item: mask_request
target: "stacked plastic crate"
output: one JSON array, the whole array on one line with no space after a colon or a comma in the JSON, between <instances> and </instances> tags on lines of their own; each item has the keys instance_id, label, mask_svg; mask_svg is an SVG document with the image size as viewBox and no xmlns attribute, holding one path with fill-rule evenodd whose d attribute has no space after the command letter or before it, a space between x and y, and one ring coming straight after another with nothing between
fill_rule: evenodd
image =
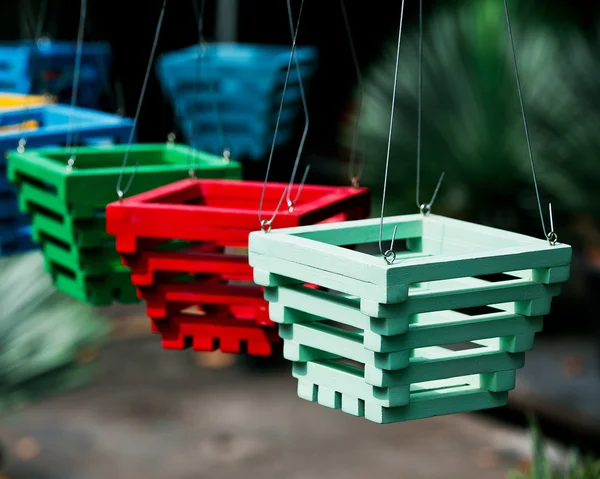
<instances>
[{"instance_id":1,"label":"stacked plastic crate","mask_svg":"<svg viewBox=\"0 0 600 479\"><path fill-rule=\"evenodd\" d=\"M7 153L12 152L23 151L44 146L61 146L69 143L78 144L118 143L128 141L132 126L132 121L118 116L81 108L50 104L48 105L16 108L0 111L0 255L7 255L17 253L31 249L34 245L31 240L30 222L26 214L28 210L19 210L17 190L9 181L7 170Z\"/></svg>"},{"instance_id":2,"label":"stacked plastic crate","mask_svg":"<svg viewBox=\"0 0 600 479\"><path fill-rule=\"evenodd\" d=\"M129 269L122 265L115 248L114 239L106 234L105 217L105 206L117 198L116 185L122 172L127 183L133 177L129 193L136 194L188 176L191 163L195 164L199 175L215 178L239 178L241 173L239 164L232 162L224 163L220 157L192 150L186 146L171 144L140 144L131 146L123 145L80 147L72 151L68 148L41 149L8 153L8 177L17 186L20 210L31 215L33 240L40 244L46 263L46 267L53 277L57 288L82 301L99 306L109 305L114 301L125 303L137 301L136 291L131 282ZM122 162L129 147L129 166L122 169Z\"/></svg>"},{"instance_id":3,"label":"stacked plastic crate","mask_svg":"<svg viewBox=\"0 0 600 479\"><path fill-rule=\"evenodd\" d=\"M201 47L195 46L161 56L158 65L158 74L164 91L174 108L177 121L186 141L196 148L220 154L227 148L235 159L259 159L268 153L272 143L291 52L291 47L241 44L209 44ZM294 133L302 108L300 79L306 92L317 66L317 49L310 47L303 47L295 49L300 72L300 78L294 63L290 74L277 137L277 146L287 143Z\"/></svg>"},{"instance_id":4,"label":"stacked plastic crate","mask_svg":"<svg viewBox=\"0 0 600 479\"><path fill-rule=\"evenodd\" d=\"M147 315L151 318L154 331L162 336L163 348L182 349L190 346L199 351L212 351L218 348L223 352L267 356L272 353L272 344L279 341L276 326L269 318L267 302L263 298L262 288L254 284L246 252L249 233L258 228L258 208L263 188L263 182L188 179L110 204L107 208L107 231L117 237L116 245L124 263L131 268L133 280L147 304ZM335 187L306 185L302 191L301 201L292 210L278 211L273 227L318 223L335 218L339 220L362 218L368 215L370 205L368 189L362 188ZM272 217L287 184L272 183L265 194L263 213L266 219Z\"/></svg>"},{"instance_id":5,"label":"stacked plastic crate","mask_svg":"<svg viewBox=\"0 0 600 479\"><path fill-rule=\"evenodd\" d=\"M298 380L298 394L302 398L380 423L397 422L506 405L509 390L514 389L516 371L524 365L525 353L532 348L535 334L542 329L543 316L549 313L552 299L570 275L571 247L563 244L549 245L547 241L438 216L409 215L387 218L380 233L380 219L374 219L251 233L249 241L249 260L257 283L264 286L272 320L279 323L286 358L293 362L293 374ZM382 258L376 244L388 244L395 237L395 251ZM320 290L305 288L306 281L322 286Z\"/></svg>"},{"instance_id":6,"label":"stacked plastic crate","mask_svg":"<svg viewBox=\"0 0 600 479\"><path fill-rule=\"evenodd\" d=\"M11 110L44 105L50 103L54 103L55 99L49 95L30 95L15 93L0 93L0 112Z\"/></svg>"},{"instance_id":7,"label":"stacked plastic crate","mask_svg":"<svg viewBox=\"0 0 600 479\"><path fill-rule=\"evenodd\" d=\"M57 98L59 103L70 103L75 63L76 43L54 41L43 39L36 41L30 40L0 43L0 92L30 94L49 94ZM97 108L110 70L111 58L110 46L106 43L83 43L77 105L89 108Z\"/></svg>"}]
</instances>

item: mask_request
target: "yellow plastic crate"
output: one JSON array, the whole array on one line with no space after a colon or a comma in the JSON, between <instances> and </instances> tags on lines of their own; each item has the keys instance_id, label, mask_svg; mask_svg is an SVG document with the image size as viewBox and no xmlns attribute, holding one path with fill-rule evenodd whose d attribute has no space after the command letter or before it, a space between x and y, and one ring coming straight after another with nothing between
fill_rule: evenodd
<instances>
[{"instance_id":1,"label":"yellow plastic crate","mask_svg":"<svg viewBox=\"0 0 600 479\"><path fill-rule=\"evenodd\" d=\"M55 98L49 95L31 95L8 93L0 93L0 111L4 111L35 106L46 105L44 104L55 103Z\"/></svg>"}]
</instances>

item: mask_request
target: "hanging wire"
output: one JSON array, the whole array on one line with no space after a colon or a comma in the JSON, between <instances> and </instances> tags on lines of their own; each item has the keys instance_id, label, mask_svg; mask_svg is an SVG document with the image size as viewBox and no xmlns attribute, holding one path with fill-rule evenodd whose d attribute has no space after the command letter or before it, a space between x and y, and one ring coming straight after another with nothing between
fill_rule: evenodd
<instances>
[{"instance_id":1,"label":"hanging wire","mask_svg":"<svg viewBox=\"0 0 600 479\"><path fill-rule=\"evenodd\" d=\"M422 123L422 66L423 44L423 27L422 4L422 0L419 1L419 37L418 60L418 113L417 136L417 156L416 179L416 203L417 207L421 208L420 193L420 177L421 155L421 145Z\"/></svg>"},{"instance_id":2,"label":"hanging wire","mask_svg":"<svg viewBox=\"0 0 600 479\"><path fill-rule=\"evenodd\" d=\"M104 63L101 60L101 54L94 56L96 65L103 84L103 88L107 95L110 106L112 111L119 113L121 110L117 98L116 85L111 84L109 77L109 72Z\"/></svg>"},{"instance_id":3,"label":"hanging wire","mask_svg":"<svg viewBox=\"0 0 600 479\"><path fill-rule=\"evenodd\" d=\"M125 100L122 82L120 80L116 80L114 86L116 103L117 107L117 114L120 116L125 116L126 112Z\"/></svg>"},{"instance_id":4,"label":"hanging wire","mask_svg":"<svg viewBox=\"0 0 600 479\"><path fill-rule=\"evenodd\" d=\"M200 7L198 5L198 0L193 0L194 13L197 20L198 43L197 48L195 65L196 69L194 80L194 92L197 96L199 92L199 80L201 72L200 70L201 64L201 59L204 55L205 50L203 30L203 26L205 11L205 0L202 0ZM192 179L196 179L195 157L190 149L191 160L189 174ZM194 144L197 122L194 115L191 126L192 134L191 143Z\"/></svg>"},{"instance_id":5,"label":"hanging wire","mask_svg":"<svg viewBox=\"0 0 600 479\"><path fill-rule=\"evenodd\" d=\"M552 211L551 204L549 210L550 214L551 230L550 232L547 231L543 213L535 168L533 155L524 102L518 69L518 65L511 24L507 0L504 0L504 8L511 49L518 95L520 104L524 129L530 162L540 218L542 227L545 237L551 246L555 245L558 239L553 226Z\"/></svg>"},{"instance_id":6,"label":"hanging wire","mask_svg":"<svg viewBox=\"0 0 600 479\"><path fill-rule=\"evenodd\" d=\"M297 153L290 180L287 190L286 201L287 201L288 211L291 213L295 204L299 199L310 169L309 164L306 168L294 200L290 199L294 181L302 154L309 129L309 115L307 102L299 63L298 56L294 55L296 71L298 78L305 120L305 125ZM294 28L291 1L287 0L288 15L291 37L294 38Z\"/></svg>"},{"instance_id":7,"label":"hanging wire","mask_svg":"<svg viewBox=\"0 0 600 479\"><path fill-rule=\"evenodd\" d=\"M289 184L285 187L280 199L270 219L262 219L262 212L267 183L276 143L276 140L282 113L292 65L296 49L297 37L301 19L304 4L304 0L302 0L294 34L292 44L281 100L275 127L274 135L267 165L267 167L259 204L258 214L258 218L261 230L267 232L271 230L272 224L280 208L289 188ZM292 7L288 1L288 12ZM296 158L297 162L299 157Z\"/></svg>"},{"instance_id":8,"label":"hanging wire","mask_svg":"<svg viewBox=\"0 0 600 479\"><path fill-rule=\"evenodd\" d=\"M349 169L348 176L351 183L355 188L359 187L365 163L364 152L356 170L356 160L360 122L364 100L364 87L363 80L352 34L345 4L345 0L340 0L341 8L347 37L354 67L357 78L357 82L359 89L359 101L352 138Z\"/></svg>"},{"instance_id":9,"label":"hanging wire","mask_svg":"<svg viewBox=\"0 0 600 479\"><path fill-rule=\"evenodd\" d=\"M549 208L550 228L551 230L547 237L549 242L551 246L555 245L558 239L557 235L555 232L553 217L552 209L552 205L553 204L549 203Z\"/></svg>"},{"instance_id":10,"label":"hanging wire","mask_svg":"<svg viewBox=\"0 0 600 479\"><path fill-rule=\"evenodd\" d=\"M200 59L206 55L206 40L204 34L205 0L202 0L200 8L198 5L198 0L194 0L194 10L195 14L198 19L198 36L199 40L196 70L196 79L198 79L200 75L199 67ZM217 128L218 133L222 146L223 163L227 164L230 160L231 154L226 135L224 129L219 104L218 93L218 89L216 85L214 85L213 96L213 105L216 118ZM195 82L195 92L198 92L198 84Z\"/></svg>"},{"instance_id":11,"label":"hanging wire","mask_svg":"<svg viewBox=\"0 0 600 479\"><path fill-rule=\"evenodd\" d=\"M121 168L117 183L116 190L119 199L122 199L129 190L131 186L139 165L139 161L137 162L124 190L121 189L124 173L135 133L147 87L148 82L151 74L153 62L155 55L162 26L167 3L167 0L163 0L151 51L138 103L130 135Z\"/></svg>"},{"instance_id":12,"label":"hanging wire","mask_svg":"<svg viewBox=\"0 0 600 479\"><path fill-rule=\"evenodd\" d=\"M35 42L37 47L42 35L47 9L47 0L43 0L37 20L35 18L35 14L31 4L27 1L28 12L25 16L25 23L30 31L32 37ZM17 151L19 153L25 153L26 140L23 135L26 128L26 122L21 122L18 127L18 131L22 135L18 142ZM25 108L26 111L35 106L32 102L27 101ZM27 20L31 20L31 22Z\"/></svg>"},{"instance_id":13,"label":"hanging wire","mask_svg":"<svg viewBox=\"0 0 600 479\"><path fill-rule=\"evenodd\" d=\"M423 1L419 0L419 24L418 75L418 114L417 137L417 155L416 178L416 205L424 216L429 215L440 188L445 175L445 171L441 174L431 199L428 203L422 203L420 199L420 178L421 162L422 140L422 102L423 80Z\"/></svg>"},{"instance_id":14,"label":"hanging wire","mask_svg":"<svg viewBox=\"0 0 600 479\"><path fill-rule=\"evenodd\" d=\"M74 138L72 122L73 120L73 115L77 100L80 80L80 75L82 55L86 16L87 14L87 0L81 0L80 17L75 58L75 66L73 80L73 84L68 125L67 148L69 149L70 157L67 163L66 169L70 172L72 170L76 160L76 149L74 153L74 147L73 142Z\"/></svg>"},{"instance_id":15,"label":"hanging wire","mask_svg":"<svg viewBox=\"0 0 600 479\"><path fill-rule=\"evenodd\" d=\"M48 1L44 0L41 7L39 15L37 28L36 31L36 38L39 38L38 39L42 36L44 24L44 20L46 16Z\"/></svg>"},{"instance_id":16,"label":"hanging wire","mask_svg":"<svg viewBox=\"0 0 600 479\"><path fill-rule=\"evenodd\" d=\"M91 57L93 60L98 70L98 75L103 83L103 90L107 95L108 100L110 104L111 110L118 113L120 110L120 106L118 102L116 87L110 80L110 74L109 69L105 63L101 61L103 56L101 52ZM91 25L88 23L85 28L89 37L95 36L95 32Z\"/></svg>"},{"instance_id":17,"label":"hanging wire","mask_svg":"<svg viewBox=\"0 0 600 479\"><path fill-rule=\"evenodd\" d=\"M47 9L48 0L43 0L41 3L40 9L37 20L37 22L35 18L35 13L30 1L26 2L27 9L29 13L28 18L32 19L31 20L31 25L29 21L25 23L30 24L28 28L30 29L33 39L37 41L41 38L42 35Z\"/></svg>"},{"instance_id":18,"label":"hanging wire","mask_svg":"<svg viewBox=\"0 0 600 479\"><path fill-rule=\"evenodd\" d=\"M30 0L23 2L24 6L23 8L28 12L23 13L22 23L25 29L29 30L32 39L36 41L41 38L47 9L47 0L42 1L37 19Z\"/></svg>"},{"instance_id":19,"label":"hanging wire","mask_svg":"<svg viewBox=\"0 0 600 479\"><path fill-rule=\"evenodd\" d=\"M100 77L102 81L104 93L106 92L111 109L118 114L123 115L124 114L118 99L117 84L111 82L109 69L105 63L101 61L103 55L99 54L94 56L94 60Z\"/></svg>"},{"instance_id":20,"label":"hanging wire","mask_svg":"<svg viewBox=\"0 0 600 479\"><path fill-rule=\"evenodd\" d=\"M401 6L400 21L398 35L396 59L392 100L387 150L385 172L383 189L382 202L378 243L380 252L387 263L388 264L392 264L396 258L396 254L393 250L393 245L395 238L397 227L394 228L390 248L384 252L382 244L383 222L384 217L385 203L388 176L390 155L392 139L394 115L398 74L403 21L405 0L402 0Z\"/></svg>"},{"instance_id":21,"label":"hanging wire","mask_svg":"<svg viewBox=\"0 0 600 479\"><path fill-rule=\"evenodd\" d=\"M40 22L37 30L39 34L36 41L37 46L44 42L50 42L49 32L57 30L53 28L46 26L49 19L52 19L51 25L52 24L56 25L56 14L51 15L47 15L47 3L45 0L43 7L44 16L40 15ZM43 75L41 86L42 84L41 90L42 94L46 96L52 97L49 86L51 80L48 75ZM43 71L48 70L51 65L51 60L49 54L44 57L44 66Z\"/></svg>"}]
</instances>

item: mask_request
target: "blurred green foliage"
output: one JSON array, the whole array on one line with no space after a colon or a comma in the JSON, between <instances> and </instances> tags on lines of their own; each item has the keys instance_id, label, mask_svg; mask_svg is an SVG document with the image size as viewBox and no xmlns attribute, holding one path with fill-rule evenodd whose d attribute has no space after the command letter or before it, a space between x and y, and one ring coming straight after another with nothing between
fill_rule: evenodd
<instances>
[{"instance_id":1,"label":"blurred green foliage","mask_svg":"<svg viewBox=\"0 0 600 479\"><path fill-rule=\"evenodd\" d=\"M539 236L541 228L518 98L503 2L499 0L477 0L438 7L424 20L423 47L423 117L421 187L421 203L429 200L441 172L445 170L446 176L434 208L435 213L446 214ZM568 224L584 213L600 218L600 136L600 42L590 42L574 25L547 13L542 2L519 2L511 0L509 6L520 75L544 213L547 219L548 202L552 202L557 230L562 240L569 240ZM415 212L418 68L418 25L405 25L402 41L385 215ZM362 184L372 188L375 196L373 215L379 215L381 188L383 184L397 42L395 36L365 74L365 92L360 131L366 162ZM353 123L349 122L344 135L344 144L349 145Z\"/></svg>"},{"instance_id":2,"label":"blurred green foliage","mask_svg":"<svg viewBox=\"0 0 600 479\"><path fill-rule=\"evenodd\" d=\"M519 471L509 471L508 479L596 479L600 478L600 460L593 458L583 458L574 449L569 455L568 463L562 467L562 472L554 470L546 455L545 442L540 429L536 421L531 419L530 431L533 450L533 455L530 468L526 473Z\"/></svg>"},{"instance_id":3,"label":"blurred green foliage","mask_svg":"<svg viewBox=\"0 0 600 479\"><path fill-rule=\"evenodd\" d=\"M45 272L43 256L38 250L30 253L0 258L0 414L30 402L58 392L92 378L92 358L107 339L109 328L106 320L90 306L69 297L55 289L51 276Z\"/></svg>"}]
</instances>

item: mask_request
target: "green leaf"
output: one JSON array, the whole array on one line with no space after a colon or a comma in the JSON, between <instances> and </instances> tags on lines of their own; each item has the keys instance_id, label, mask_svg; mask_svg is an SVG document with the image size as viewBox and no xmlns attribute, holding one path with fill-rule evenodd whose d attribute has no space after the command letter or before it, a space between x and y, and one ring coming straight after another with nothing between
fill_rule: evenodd
<instances>
[{"instance_id":1,"label":"green leaf","mask_svg":"<svg viewBox=\"0 0 600 479\"><path fill-rule=\"evenodd\" d=\"M423 87L423 114L421 202L429 200L441 172L445 170L446 176L434 211L494 224L532 234L539 234L539 216L518 98L502 0L482 0L436 10L424 22ZM514 39L537 174L544 203L552 199L555 214L575 215L593 209L600 214L600 190L595 186L600 173L600 164L597 160L600 124L600 57L573 28L561 28L562 37L548 21L539 2L512 2L510 6ZM415 213L418 66L418 30L406 25L401 46L399 74L389 170L386 214ZM380 57L366 73L360 135L367 152L363 183L379 195L383 185L394 75L397 38L390 38ZM349 144L353 122L349 122L344 141ZM589 102L589 92L593 92L592 107Z\"/></svg>"},{"instance_id":2,"label":"green leaf","mask_svg":"<svg viewBox=\"0 0 600 479\"><path fill-rule=\"evenodd\" d=\"M51 276L45 272L43 256L39 251L0 259L0 346L0 397L7 391L11 391L12 396L18 393L20 387L26 388L33 381L45 375L65 368L75 363L81 348L97 349L106 340L108 332L108 322L91 307L63 294L55 289ZM44 384L52 384L53 380L46 380Z\"/></svg>"}]
</instances>

